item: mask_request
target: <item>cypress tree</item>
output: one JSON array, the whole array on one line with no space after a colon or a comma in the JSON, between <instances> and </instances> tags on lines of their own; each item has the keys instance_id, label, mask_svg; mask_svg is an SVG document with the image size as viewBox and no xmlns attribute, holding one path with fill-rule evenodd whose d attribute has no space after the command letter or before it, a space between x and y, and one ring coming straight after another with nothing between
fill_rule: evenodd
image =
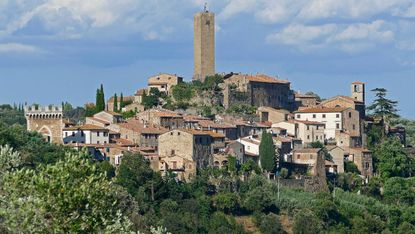
<instances>
[{"instance_id":1,"label":"cypress tree","mask_svg":"<svg viewBox=\"0 0 415 234\"><path fill-rule=\"evenodd\" d=\"M118 112L118 98L116 92L114 95L114 103L113 110L114 112Z\"/></svg>"},{"instance_id":2,"label":"cypress tree","mask_svg":"<svg viewBox=\"0 0 415 234\"><path fill-rule=\"evenodd\" d=\"M272 137L271 133L268 133L264 131L262 134L261 142L259 147L260 161L262 169L268 172L270 172L274 170L276 165L275 156L275 148Z\"/></svg>"},{"instance_id":3,"label":"cypress tree","mask_svg":"<svg viewBox=\"0 0 415 234\"><path fill-rule=\"evenodd\" d=\"M124 106L124 102L123 93L121 93L120 98L120 111Z\"/></svg>"},{"instance_id":4,"label":"cypress tree","mask_svg":"<svg viewBox=\"0 0 415 234\"><path fill-rule=\"evenodd\" d=\"M100 97L101 101L100 99L101 105L101 111L104 110L105 110L105 96L104 91L103 84L101 84L100 91L101 95Z\"/></svg>"}]
</instances>

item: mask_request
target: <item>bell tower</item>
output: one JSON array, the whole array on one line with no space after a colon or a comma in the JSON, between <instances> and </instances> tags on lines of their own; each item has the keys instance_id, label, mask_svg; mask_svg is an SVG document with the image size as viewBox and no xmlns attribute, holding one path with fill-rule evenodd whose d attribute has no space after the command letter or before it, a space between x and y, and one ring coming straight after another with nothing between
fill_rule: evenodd
<instances>
[{"instance_id":1,"label":"bell tower","mask_svg":"<svg viewBox=\"0 0 415 234\"><path fill-rule=\"evenodd\" d=\"M358 81L356 81L351 84L351 90L352 98L357 101L364 103L365 103L365 83Z\"/></svg>"},{"instance_id":2,"label":"bell tower","mask_svg":"<svg viewBox=\"0 0 415 234\"><path fill-rule=\"evenodd\" d=\"M203 82L207 76L211 76L215 74L215 18L214 13L208 11L207 5L206 3L203 12L199 12L194 15L194 71L193 80L199 80Z\"/></svg>"}]
</instances>

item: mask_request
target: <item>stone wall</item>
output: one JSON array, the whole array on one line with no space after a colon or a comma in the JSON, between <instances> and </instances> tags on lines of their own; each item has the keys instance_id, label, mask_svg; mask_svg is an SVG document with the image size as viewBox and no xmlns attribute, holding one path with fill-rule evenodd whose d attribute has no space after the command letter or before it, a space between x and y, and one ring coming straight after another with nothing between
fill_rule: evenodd
<instances>
[{"instance_id":1,"label":"stone wall","mask_svg":"<svg viewBox=\"0 0 415 234\"><path fill-rule=\"evenodd\" d=\"M62 130L64 126L63 121L63 115L61 107L52 106L40 107L30 106L32 107L26 106L25 109L25 115L27 123L27 131L34 131L39 133L43 135L46 141L53 143L59 144L63 144L62 135Z\"/></svg>"}]
</instances>

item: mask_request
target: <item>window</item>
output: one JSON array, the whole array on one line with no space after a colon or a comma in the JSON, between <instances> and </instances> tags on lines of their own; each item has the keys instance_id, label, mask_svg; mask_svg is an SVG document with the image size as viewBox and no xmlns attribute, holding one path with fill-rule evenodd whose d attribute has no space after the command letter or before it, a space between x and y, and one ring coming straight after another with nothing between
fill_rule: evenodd
<instances>
[{"instance_id":1,"label":"window","mask_svg":"<svg viewBox=\"0 0 415 234\"><path fill-rule=\"evenodd\" d=\"M175 150L171 150L171 155L175 155Z\"/></svg>"},{"instance_id":2,"label":"window","mask_svg":"<svg viewBox=\"0 0 415 234\"><path fill-rule=\"evenodd\" d=\"M178 132L178 135L180 135L180 132Z\"/></svg>"},{"instance_id":3,"label":"window","mask_svg":"<svg viewBox=\"0 0 415 234\"><path fill-rule=\"evenodd\" d=\"M97 141L97 144L100 144L100 141Z\"/></svg>"},{"instance_id":4,"label":"window","mask_svg":"<svg viewBox=\"0 0 415 234\"><path fill-rule=\"evenodd\" d=\"M316 114L313 114L313 118L316 118Z\"/></svg>"},{"instance_id":5,"label":"window","mask_svg":"<svg viewBox=\"0 0 415 234\"><path fill-rule=\"evenodd\" d=\"M310 130L310 126L308 124L307 126L307 130Z\"/></svg>"},{"instance_id":6,"label":"window","mask_svg":"<svg viewBox=\"0 0 415 234\"><path fill-rule=\"evenodd\" d=\"M355 124L354 123L352 127L354 131L356 128Z\"/></svg>"},{"instance_id":7,"label":"window","mask_svg":"<svg viewBox=\"0 0 415 234\"><path fill-rule=\"evenodd\" d=\"M307 139L309 140L310 139L310 135L307 135Z\"/></svg>"},{"instance_id":8,"label":"window","mask_svg":"<svg viewBox=\"0 0 415 234\"><path fill-rule=\"evenodd\" d=\"M81 137L84 137L84 131L81 130Z\"/></svg>"},{"instance_id":9,"label":"window","mask_svg":"<svg viewBox=\"0 0 415 234\"><path fill-rule=\"evenodd\" d=\"M340 124L338 123L336 123L336 129L340 129Z\"/></svg>"},{"instance_id":10,"label":"window","mask_svg":"<svg viewBox=\"0 0 415 234\"><path fill-rule=\"evenodd\" d=\"M68 132L65 132L65 137L68 137Z\"/></svg>"},{"instance_id":11,"label":"window","mask_svg":"<svg viewBox=\"0 0 415 234\"><path fill-rule=\"evenodd\" d=\"M297 154L297 159L300 159L301 157L301 155L299 154Z\"/></svg>"},{"instance_id":12,"label":"window","mask_svg":"<svg viewBox=\"0 0 415 234\"><path fill-rule=\"evenodd\" d=\"M349 113L349 118L353 117L352 116L352 113L350 111Z\"/></svg>"},{"instance_id":13,"label":"window","mask_svg":"<svg viewBox=\"0 0 415 234\"><path fill-rule=\"evenodd\" d=\"M340 114L336 114L336 118L340 118Z\"/></svg>"},{"instance_id":14,"label":"window","mask_svg":"<svg viewBox=\"0 0 415 234\"><path fill-rule=\"evenodd\" d=\"M75 132L72 132L72 137L75 137Z\"/></svg>"},{"instance_id":15,"label":"window","mask_svg":"<svg viewBox=\"0 0 415 234\"><path fill-rule=\"evenodd\" d=\"M107 144L107 141L104 141L104 144Z\"/></svg>"},{"instance_id":16,"label":"window","mask_svg":"<svg viewBox=\"0 0 415 234\"><path fill-rule=\"evenodd\" d=\"M104 137L107 137L108 136L108 132L104 132Z\"/></svg>"},{"instance_id":17,"label":"window","mask_svg":"<svg viewBox=\"0 0 415 234\"><path fill-rule=\"evenodd\" d=\"M170 135L173 135L173 132L171 132Z\"/></svg>"},{"instance_id":18,"label":"window","mask_svg":"<svg viewBox=\"0 0 415 234\"><path fill-rule=\"evenodd\" d=\"M97 132L97 137L101 136L100 135L100 132Z\"/></svg>"},{"instance_id":19,"label":"window","mask_svg":"<svg viewBox=\"0 0 415 234\"><path fill-rule=\"evenodd\" d=\"M326 118L326 114L322 114L322 118Z\"/></svg>"},{"instance_id":20,"label":"window","mask_svg":"<svg viewBox=\"0 0 415 234\"><path fill-rule=\"evenodd\" d=\"M297 119L300 119L301 117L301 115L299 113L297 116Z\"/></svg>"},{"instance_id":21,"label":"window","mask_svg":"<svg viewBox=\"0 0 415 234\"><path fill-rule=\"evenodd\" d=\"M317 124L316 129L317 130L319 130L319 126Z\"/></svg>"},{"instance_id":22,"label":"window","mask_svg":"<svg viewBox=\"0 0 415 234\"><path fill-rule=\"evenodd\" d=\"M175 161L171 162L173 163L173 169L177 169L177 162Z\"/></svg>"},{"instance_id":23,"label":"window","mask_svg":"<svg viewBox=\"0 0 415 234\"><path fill-rule=\"evenodd\" d=\"M370 165L369 166L369 162L365 162L365 168L366 170L369 169Z\"/></svg>"}]
</instances>

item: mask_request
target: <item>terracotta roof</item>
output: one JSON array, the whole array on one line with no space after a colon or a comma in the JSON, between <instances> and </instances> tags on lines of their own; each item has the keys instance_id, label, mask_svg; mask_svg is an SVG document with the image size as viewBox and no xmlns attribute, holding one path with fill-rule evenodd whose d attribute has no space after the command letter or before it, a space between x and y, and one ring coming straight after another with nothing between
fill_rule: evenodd
<instances>
[{"instance_id":1,"label":"terracotta roof","mask_svg":"<svg viewBox=\"0 0 415 234\"><path fill-rule=\"evenodd\" d=\"M116 116L123 116L121 114L111 111L106 110L103 112L105 112L111 115Z\"/></svg>"},{"instance_id":2,"label":"terracotta roof","mask_svg":"<svg viewBox=\"0 0 415 234\"><path fill-rule=\"evenodd\" d=\"M346 100L350 102L361 103L362 103L362 102L351 97L342 95L338 95L338 96L333 97L326 100L321 103L320 105L325 105L323 104L331 101L335 99L341 98Z\"/></svg>"},{"instance_id":3,"label":"terracotta roof","mask_svg":"<svg viewBox=\"0 0 415 234\"><path fill-rule=\"evenodd\" d=\"M330 113L341 112L350 108L344 107L336 107L332 108L320 107L313 107L311 108L307 108L294 112L297 113Z\"/></svg>"},{"instance_id":4,"label":"terracotta roof","mask_svg":"<svg viewBox=\"0 0 415 234\"><path fill-rule=\"evenodd\" d=\"M230 124L224 123L215 123L214 121L208 120L201 120L197 123L202 127L209 128L207 127L216 128L235 128L236 126Z\"/></svg>"},{"instance_id":5,"label":"terracotta roof","mask_svg":"<svg viewBox=\"0 0 415 234\"><path fill-rule=\"evenodd\" d=\"M305 148L303 149L299 149L293 150L293 154L298 153L317 153L323 149L317 148Z\"/></svg>"},{"instance_id":6,"label":"terracotta roof","mask_svg":"<svg viewBox=\"0 0 415 234\"><path fill-rule=\"evenodd\" d=\"M308 125L325 125L325 123L315 121L301 120L294 120L294 122L301 123Z\"/></svg>"},{"instance_id":7,"label":"terracotta roof","mask_svg":"<svg viewBox=\"0 0 415 234\"><path fill-rule=\"evenodd\" d=\"M223 134L212 131L207 131L208 134L214 138L225 138L225 135Z\"/></svg>"},{"instance_id":8,"label":"terracotta roof","mask_svg":"<svg viewBox=\"0 0 415 234\"><path fill-rule=\"evenodd\" d=\"M294 96L295 94L295 98L310 98L314 99L318 97L315 95L309 95L305 94L295 93Z\"/></svg>"},{"instance_id":9,"label":"terracotta roof","mask_svg":"<svg viewBox=\"0 0 415 234\"><path fill-rule=\"evenodd\" d=\"M187 116L183 116L183 119L188 122L198 122L202 120L210 120L209 118L193 115L185 115Z\"/></svg>"},{"instance_id":10,"label":"terracotta roof","mask_svg":"<svg viewBox=\"0 0 415 234\"><path fill-rule=\"evenodd\" d=\"M258 157L259 155L253 153L247 152L244 153L247 155L253 157Z\"/></svg>"},{"instance_id":11,"label":"terracotta roof","mask_svg":"<svg viewBox=\"0 0 415 234\"><path fill-rule=\"evenodd\" d=\"M115 139L115 142L120 145L131 146L135 145L134 144L132 141L125 139L121 138L119 139Z\"/></svg>"},{"instance_id":12,"label":"terracotta roof","mask_svg":"<svg viewBox=\"0 0 415 234\"><path fill-rule=\"evenodd\" d=\"M103 124L108 125L111 123L94 117L87 117L87 119L91 119L92 120Z\"/></svg>"},{"instance_id":13,"label":"terracotta roof","mask_svg":"<svg viewBox=\"0 0 415 234\"><path fill-rule=\"evenodd\" d=\"M98 130L109 131L108 129L98 126L90 124L85 124L87 125L77 126L69 127L62 130L67 131L85 130Z\"/></svg>"},{"instance_id":14,"label":"terracotta roof","mask_svg":"<svg viewBox=\"0 0 415 234\"><path fill-rule=\"evenodd\" d=\"M137 132L141 134L145 133L150 134L150 133L157 134L161 134L168 131L167 129L160 127L148 126L146 127L140 120L134 119L132 118L123 123L121 123L118 125L122 128L124 128L132 131Z\"/></svg>"},{"instance_id":15,"label":"terracotta roof","mask_svg":"<svg viewBox=\"0 0 415 234\"><path fill-rule=\"evenodd\" d=\"M192 129L176 129L180 131L186 132L193 135L210 135L208 131L200 131Z\"/></svg>"},{"instance_id":16,"label":"terracotta roof","mask_svg":"<svg viewBox=\"0 0 415 234\"><path fill-rule=\"evenodd\" d=\"M277 137L273 137L274 140L282 142L288 143L292 142L292 138L287 137L283 137L279 136Z\"/></svg>"},{"instance_id":17,"label":"terracotta roof","mask_svg":"<svg viewBox=\"0 0 415 234\"><path fill-rule=\"evenodd\" d=\"M135 97L133 96L123 96L123 101L134 101L135 99ZM114 96L113 96L108 99L108 103L113 103L114 101ZM117 99L118 102L120 102L120 96L118 96Z\"/></svg>"},{"instance_id":18,"label":"terracotta roof","mask_svg":"<svg viewBox=\"0 0 415 234\"><path fill-rule=\"evenodd\" d=\"M366 84L363 82L359 81L356 81L352 82L352 84Z\"/></svg>"},{"instance_id":19,"label":"terracotta roof","mask_svg":"<svg viewBox=\"0 0 415 234\"><path fill-rule=\"evenodd\" d=\"M166 110L156 110L154 115L160 117L174 117L174 118L178 117L182 117L182 116L175 112Z\"/></svg>"},{"instance_id":20,"label":"terracotta roof","mask_svg":"<svg viewBox=\"0 0 415 234\"><path fill-rule=\"evenodd\" d=\"M242 138L241 141L243 141L258 145L260 145L260 141L255 141L251 139L247 138Z\"/></svg>"},{"instance_id":21,"label":"terracotta roof","mask_svg":"<svg viewBox=\"0 0 415 234\"><path fill-rule=\"evenodd\" d=\"M246 76L246 79L252 82L270 83L281 84L290 84L290 82L284 80L280 80L276 78L272 77L263 74L259 74L255 76L248 75L250 76Z\"/></svg>"}]
</instances>

